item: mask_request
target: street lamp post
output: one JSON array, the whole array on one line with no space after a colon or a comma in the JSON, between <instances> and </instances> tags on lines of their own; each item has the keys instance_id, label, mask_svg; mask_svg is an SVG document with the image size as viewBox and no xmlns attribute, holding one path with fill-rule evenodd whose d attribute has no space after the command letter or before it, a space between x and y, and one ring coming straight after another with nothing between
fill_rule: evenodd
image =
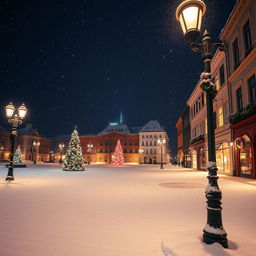
<instances>
[{"instance_id":1,"label":"street lamp post","mask_svg":"<svg viewBox=\"0 0 256 256\"><path fill-rule=\"evenodd\" d=\"M59 144L60 155L59 164L63 163L62 162L62 153L65 146L65 145L66 144L63 143Z\"/></svg>"},{"instance_id":2,"label":"street lamp post","mask_svg":"<svg viewBox=\"0 0 256 256\"><path fill-rule=\"evenodd\" d=\"M140 155L140 164L142 165L143 160L142 157L143 152L144 154L144 149L142 148L138 150L138 151Z\"/></svg>"},{"instance_id":3,"label":"street lamp post","mask_svg":"<svg viewBox=\"0 0 256 256\"><path fill-rule=\"evenodd\" d=\"M22 124L23 120L25 117L27 112L27 108L25 107L24 103L16 110L16 109L12 103L11 101L5 108L6 112L6 116L8 120L8 121L12 126L11 132L10 135L10 160L7 177L6 176L6 181L9 181L14 180L13 171L14 166L13 165L14 153L14 149L15 139L17 135L17 127ZM14 112L18 112L18 114L16 113Z\"/></svg>"},{"instance_id":4,"label":"street lamp post","mask_svg":"<svg viewBox=\"0 0 256 256\"><path fill-rule=\"evenodd\" d=\"M33 163L36 164L37 160L37 153L39 149L40 143L39 141L34 140L33 143Z\"/></svg>"},{"instance_id":5,"label":"street lamp post","mask_svg":"<svg viewBox=\"0 0 256 256\"><path fill-rule=\"evenodd\" d=\"M206 93L207 115L207 119L208 127L207 125L208 143L208 157L209 161L208 170L208 184L205 191L207 200L207 223L203 230L203 241L207 244L211 244L216 242L220 244L225 248L228 248L227 234L222 225L222 210L221 203L222 193L219 188L217 180L218 180L216 162L215 142L214 125L213 104L213 100L216 94L216 88L211 79L211 62L214 53L217 49L224 50L223 44L219 43L212 43L210 35L206 29L205 31L201 43L195 43L196 39L200 36L200 33L202 18L206 11L206 4L201 0L186 0L179 5L176 11L176 18L180 23L186 40L190 45L194 52L200 51L202 54L202 59L204 62L205 69L201 76L200 88Z\"/></svg>"},{"instance_id":6,"label":"street lamp post","mask_svg":"<svg viewBox=\"0 0 256 256\"><path fill-rule=\"evenodd\" d=\"M4 147L2 145L0 148L1 155L0 153L0 160L4 159L3 158Z\"/></svg>"},{"instance_id":7,"label":"street lamp post","mask_svg":"<svg viewBox=\"0 0 256 256\"><path fill-rule=\"evenodd\" d=\"M166 143L166 139L158 139L157 143L158 143L159 146L160 144L160 148L161 158L160 169L164 169L163 165L162 152L162 146Z\"/></svg>"},{"instance_id":8,"label":"street lamp post","mask_svg":"<svg viewBox=\"0 0 256 256\"><path fill-rule=\"evenodd\" d=\"M87 144L88 160L88 165L90 165L90 154L92 150L93 146L93 144L89 143L91 144Z\"/></svg>"}]
</instances>

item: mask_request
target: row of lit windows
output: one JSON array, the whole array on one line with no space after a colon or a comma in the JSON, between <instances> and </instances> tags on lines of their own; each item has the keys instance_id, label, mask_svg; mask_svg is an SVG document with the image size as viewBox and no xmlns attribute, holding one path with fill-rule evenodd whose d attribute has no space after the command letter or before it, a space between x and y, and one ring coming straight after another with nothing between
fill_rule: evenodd
<instances>
[{"instance_id":1,"label":"row of lit windows","mask_svg":"<svg viewBox=\"0 0 256 256\"><path fill-rule=\"evenodd\" d=\"M136 141L137 142L129 141L130 142L124 141L125 142L121 141L121 145L127 146L127 145L131 146L133 145L138 146L138 142ZM116 145L117 142L107 141L103 142L105 141L100 141L100 145L102 146L104 145L106 146L111 145Z\"/></svg>"},{"instance_id":2,"label":"row of lit windows","mask_svg":"<svg viewBox=\"0 0 256 256\"><path fill-rule=\"evenodd\" d=\"M133 149L135 150L131 149L125 149L124 148L123 153L138 153L138 149ZM113 150L105 149L101 149L97 152L100 153L113 153L114 151Z\"/></svg>"},{"instance_id":3,"label":"row of lit windows","mask_svg":"<svg viewBox=\"0 0 256 256\"><path fill-rule=\"evenodd\" d=\"M205 100L204 93L202 93L199 98L198 98L194 104L191 109L191 114L192 118L199 112L204 105L205 104Z\"/></svg>"},{"instance_id":4,"label":"row of lit windows","mask_svg":"<svg viewBox=\"0 0 256 256\"><path fill-rule=\"evenodd\" d=\"M160 135L153 134L155 135L142 135L142 138L159 138L157 137L161 138L163 137L160 133Z\"/></svg>"},{"instance_id":5,"label":"row of lit windows","mask_svg":"<svg viewBox=\"0 0 256 256\"><path fill-rule=\"evenodd\" d=\"M157 145L157 141L149 141L151 142L145 141L147 142L142 141L142 146L156 146Z\"/></svg>"},{"instance_id":6,"label":"row of lit windows","mask_svg":"<svg viewBox=\"0 0 256 256\"><path fill-rule=\"evenodd\" d=\"M144 154L156 154L156 149L151 148L149 149L145 149Z\"/></svg>"},{"instance_id":7,"label":"row of lit windows","mask_svg":"<svg viewBox=\"0 0 256 256\"><path fill-rule=\"evenodd\" d=\"M217 108L216 112L214 112L214 117L213 122L214 120L214 129L222 127L224 124L228 123L228 102L224 102L223 105ZM198 137L199 136L203 134L207 134L207 118L202 122L193 128L192 129L192 135L191 133L192 138Z\"/></svg>"}]
</instances>

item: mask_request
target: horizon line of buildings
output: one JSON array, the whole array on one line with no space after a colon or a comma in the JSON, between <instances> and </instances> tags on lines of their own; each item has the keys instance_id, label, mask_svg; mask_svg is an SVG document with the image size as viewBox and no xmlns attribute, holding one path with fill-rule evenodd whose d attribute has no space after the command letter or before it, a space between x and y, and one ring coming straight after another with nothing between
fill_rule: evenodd
<instances>
[{"instance_id":1,"label":"horizon line of buildings","mask_svg":"<svg viewBox=\"0 0 256 256\"><path fill-rule=\"evenodd\" d=\"M97 134L91 135L80 135L80 142L83 154L83 157L86 162L97 163L111 163L113 158L115 147L118 140L120 140L123 149L124 159L126 163L136 163L155 164L161 162L161 145L158 144L158 140L165 140L166 142L162 147L162 160L165 164L170 162L169 138L164 128L155 120L150 121L142 127L129 127L123 123L122 114L120 115L120 121L113 122L109 122L106 128ZM59 161L64 155L69 143L71 135L59 135L53 138L46 138L40 135L38 131L32 127L32 124L26 124L25 128L18 129L18 133L15 144L15 149L19 144L20 146L22 154L22 159L34 161L53 162ZM10 133L5 131L0 131L0 161L6 161L9 159L10 151ZM65 144L61 148L60 145Z\"/></svg>"},{"instance_id":2,"label":"horizon line of buildings","mask_svg":"<svg viewBox=\"0 0 256 256\"><path fill-rule=\"evenodd\" d=\"M229 175L256 178L256 14L256 0L238 0L218 38L224 43L225 51L216 51L211 62L212 78L216 86L218 92L213 104L214 106L216 161L219 172ZM178 160L181 165L195 169L205 170L207 167L208 158L207 145L207 116L205 95L199 87L200 78L187 102L183 112L176 123L178 141L177 152Z\"/></svg>"}]
</instances>

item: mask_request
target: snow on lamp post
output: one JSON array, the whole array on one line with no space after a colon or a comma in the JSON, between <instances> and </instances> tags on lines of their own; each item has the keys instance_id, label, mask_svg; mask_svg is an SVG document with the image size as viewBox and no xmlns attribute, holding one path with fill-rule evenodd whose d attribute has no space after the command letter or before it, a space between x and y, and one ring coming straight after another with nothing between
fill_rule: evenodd
<instances>
[{"instance_id":1,"label":"snow on lamp post","mask_svg":"<svg viewBox=\"0 0 256 256\"><path fill-rule=\"evenodd\" d=\"M166 139L158 139L157 143L158 143L159 146L160 144L160 152L161 156L160 165L160 169L164 169L163 165L162 152L162 146L166 143Z\"/></svg>"},{"instance_id":2,"label":"snow on lamp post","mask_svg":"<svg viewBox=\"0 0 256 256\"><path fill-rule=\"evenodd\" d=\"M88 159L88 165L90 165L90 154L92 150L93 146L93 143L92 145L91 143L87 145Z\"/></svg>"},{"instance_id":3,"label":"snow on lamp post","mask_svg":"<svg viewBox=\"0 0 256 256\"><path fill-rule=\"evenodd\" d=\"M6 176L6 181L9 181L14 180L13 171L14 165L13 167L14 153L14 147L15 139L17 135L17 127L22 124L23 120L25 117L27 112L27 108L25 107L24 103L16 110L15 106L14 106L11 101L5 108L6 116L8 120L8 121L12 126L10 136L10 160L7 177Z\"/></svg>"},{"instance_id":4,"label":"snow on lamp post","mask_svg":"<svg viewBox=\"0 0 256 256\"><path fill-rule=\"evenodd\" d=\"M35 141L34 139L33 144L33 150L34 154L33 154L34 156L33 159L34 157L33 161L35 165L37 161L37 154L39 150L40 144L40 142L39 141Z\"/></svg>"},{"instance_id":5,"label":"snow on lamp post","mask_svg":"<svg viewBox=\"0 0 256 256\"><path fill-rule=\"evenodd\" d=\"M63 163L62 162L62 153L65 146L65 144L64 143L60 143L59 145L60 155L59 164Z\"/></svg>"},{"instance_id":6,"label":"snow on lamp post","mask_svg":"<svg viewBox=\"0 0 256 256\"><path fill-rule=\"evenodd\" d=\"M217 180L218 180L216 162L215 142L214 125L213 104L213 100L217 93L216 88L211 78L211 62L214 52L218 49L221 51L225 50L222 43L212 43L209 32L206 29L203 35L202 42L198 43L195 42L200 35L200 31L202 22L202 18L206 11L206 4L201 0L186 0L179 5L176 11L176 19L179 21L186 40L190 45L193 51L196 52L200 51L202 55L202 59L204 62L205 69L201 76L200 88L206 93L207 117L208 154L209 164L207 168L209 172L208 177L208 184L205 191L207 200L207 223L203 230L203 241L207 244L211 244L216 242L220 244L225 248L228 248L227 234L222 225L222 210L221 203L222 193L219 188Z\"/></svg>"},{"instance_id":7,"label":"snow on lamp post","mask_svg":"<svg viewBox=\"0 0 256 256\"><path fill-rule=\"evenodd\" d=\"M142 156L144 152L144 149L142 148L138 150L138 151L140 155L140 162L141 166L143 161L142 160Z\"/></svg>"}]
</instances>

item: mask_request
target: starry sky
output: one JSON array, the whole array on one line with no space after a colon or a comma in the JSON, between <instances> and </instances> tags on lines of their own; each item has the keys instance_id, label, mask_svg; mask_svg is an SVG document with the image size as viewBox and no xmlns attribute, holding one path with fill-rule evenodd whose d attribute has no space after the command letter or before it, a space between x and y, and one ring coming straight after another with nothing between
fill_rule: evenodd
<instances>
[{"instance_id":1,"label":"starry sky","mask_svg":"<svg viewBox=\"0 0 256 256\"><path fill-rule=\"evenodd\" d=\"M159 120L168 132L172 147L176 142L176 133L175 124L203 69L203 65L199 55L192 52L185 42L179 25L175 18L175 11L180 1L176 0L59 0L46 0L42 1L28 0L24 1L16 0L1 0L0 5L0 82L1 86L0 101L1 112L0 123L1 127L8 127L4 113L4 107L11 99L17 107L24 101L29 110L26 122L30 122L44 135L50 137L60 134L70 134L76 124L80 134L93 134L103 130L108 121L117 121L122 110L127 126L142 126L150 120ZM203 28L207 27L215 41L224 25L234 5L237 0L205 0L207 10L203 23Z\"/></svg>"}]
</instances>

